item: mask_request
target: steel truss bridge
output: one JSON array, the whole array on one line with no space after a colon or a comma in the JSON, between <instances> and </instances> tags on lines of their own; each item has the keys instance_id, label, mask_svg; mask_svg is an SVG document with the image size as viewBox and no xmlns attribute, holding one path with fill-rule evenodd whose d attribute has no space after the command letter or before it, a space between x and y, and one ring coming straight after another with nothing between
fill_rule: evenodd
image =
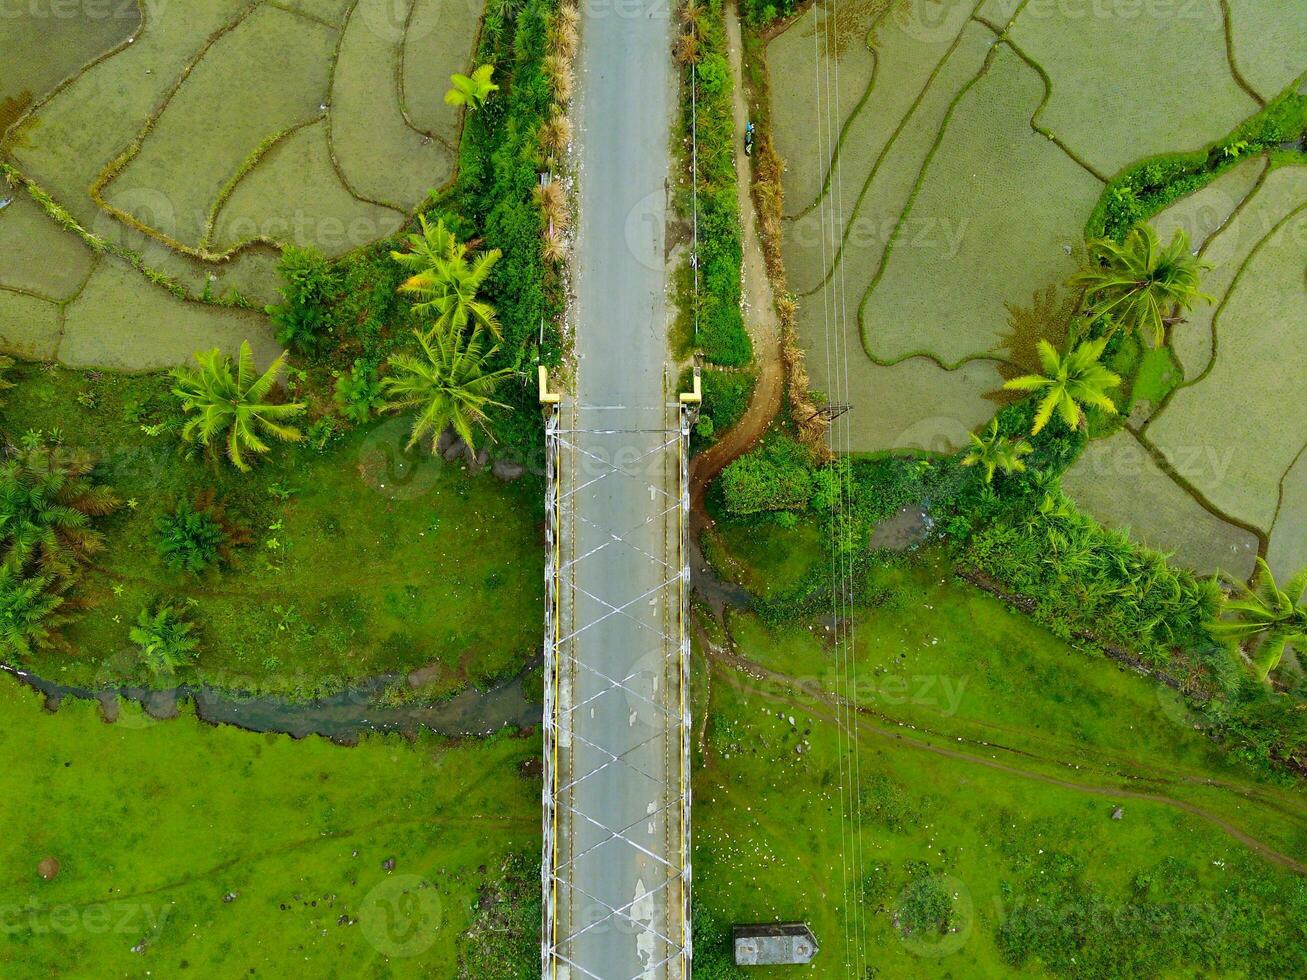
<instances>
[{"instance_id":1,"label":"steel truss bridge","mask_svg":"<svg viewBox=\"0 0 1307 980\"><path fill-rule=\"evenodd\" d=\"M678 404L644 410L563 404L548 393L542 374L541 389L547 435L547 527L544 743L544 803L542 975L549 980L684 980L690 975L690 745L687 528L689 515L688 444L698 395L684 395Z\"/></svg>"}]
</instances>

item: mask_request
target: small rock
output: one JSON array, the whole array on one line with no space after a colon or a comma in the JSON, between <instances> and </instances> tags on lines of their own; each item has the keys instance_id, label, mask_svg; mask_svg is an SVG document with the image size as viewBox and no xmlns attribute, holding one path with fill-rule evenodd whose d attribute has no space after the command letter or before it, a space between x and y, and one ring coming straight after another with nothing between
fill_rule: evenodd
<instances>
[{"instance_id":1,"label":"small rock","mask_svg":"<svg viewBox=\"0 0 1307 980\"><path fill-rule=\"evenodd\" d=\"M147 946L148 945L144 940L130 948L131 953L139 954L144 952Z\"/></svg>"},{"instance_id":2,"label":"small rock","mask_svg":"<svg viewBox=\"0 0 1307 980\"><path fill-rule=\"evenodd\" d=\"M48 856L40 861L38 865L38 874L45 880L49 881L54 879L58 875L61 866L59 861L56 858Z\"/></svg>"},{"instance_id":3,"label":"small rock","mask_svg":"<svg viewBox=\"0 0 1307 980\"><path fill-rule=\"evenodd\" d=\"M453 428L447 428L441 432L437 442L437 451L443 455L445 451L451 447L458 437Z\"/></svg>"},{"instance_id":4,"label":"small rock","mask_svg":"<svg viewBox=\"0 0 1307 980\"><path fill-rule=\"evenodd\" d=\"M501 481L510 482L521 478L525 473L525 467L520 463L507 460L495 460L491 466L492 475Z\"/></svg>"},{"instance_id":5,"label":"small rock","mask_svg":"<svg viewBox=\"0 0 1307 980\"><path fill-rule=\"evenodd\" d=\"M452 462L465 453L466 445L461 438L456 438L441 454L444 460Z\"/></svg>"},{"instance_id":6,"label":"small rock","mask_svg":"<svg viewBox=\"0 0 1307 980\"><path fill-rule=\"evenodd\" d=\"M237 898L237 893L229 891L223 895L223 902L229 904L233 902Z\"/></svg>"},{"instance_id":7,"label":"small rock","mask_svg":"<svg viewBox=\"0 0 1307 980\"><path fill-rule=\"evenodd\" d=\"M483 470L489 461L489 451L483 447L475 456L474 458L469 461L473 469L477 471Z\"/></svg>"},{"instance_id":8,"label":"small rock","mask_svg":"<svg viewBox=\"0 0 1307 980\"><path fill-rule=\"evenodd\" d=\"M1119 820L1123 819L1123 807L1118 806L1111 812L1111 819L1115 820Z\"/></svg>"},{"instance_id":9,"label":"small rock","mask_svg":"<svg viewBox=\"0 0 1307 980\"><path fill-rule=\"evenodd\" d=\"M392 857L385 859L382 863L383 870L390 872L394 870L396 866L396 860Z\"/></svg>"}]
</instances>

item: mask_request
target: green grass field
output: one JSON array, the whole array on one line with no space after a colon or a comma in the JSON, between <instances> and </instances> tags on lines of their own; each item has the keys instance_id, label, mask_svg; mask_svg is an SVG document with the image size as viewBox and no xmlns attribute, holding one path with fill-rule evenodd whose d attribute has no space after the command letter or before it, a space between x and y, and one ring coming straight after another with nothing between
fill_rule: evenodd
<instances>
[{"instance_id":1,"label":"green grass field","mask_svg":"<svg viewBox=\"0 0 1307 980\"><path fill-rule=\"evenodd\" d=\"M314 737L300 741L204 725L188 715L156 726L104 725L95 705L70 701L53 714L42 711L39 696L8 678L0 679L0 747L6 759L0 816L7 831L0 855L0 905L6 941L0 945L0 970L7 978L146 976L456 977L468 955L483 961L488 940L464 936L490 914L502 919L505 909L478 900L493 895L506 857L538 851L539 783L520 774L520 766L540 753L539 738L504 735L456 744L433 736L374 738L348 749ZM491 936L501 965L522 953L512 934ZM48 857L60 865L54 880L43 880L37 868ZM526 935L526 963L538 962L535 934Z\"/></svg>"},{"instance_id":2,"label":"green grass field","mask_svg":"<svg viewBox=\"0 0 1307 980\"><path fill-rule=\"evenodd\" d=\"M91 604L66 635L72 650L50 650L28 665L40 675L70 683L112 684L145 679L126 634L143 605L164 598L191 605L203 636L198 673L219 686L306 694L370 676L431 666L423 696L438 697L468 685L514 674L535 657L542 589L538 524L542 514L538 484L528 479L509 485L416 452L404 453L409 421L394 417L339 437L322 451L311 445L280 446L250 474L240 474L225 462L188 450L172 428L152 436L144 428L169 423L175 402L166 376L126 377L24 367L1 415L13 432L60 430L65 444L86 449L98 457L104 479L127 504L104 522L108 545L78 590ZM215 491L230 520L248 531L249 543L233 550L233 568L193 576L166 569L154 548L156 518L207 488Z\"/></svg>"},{"instance_id":3,"label":"green grass field","mask_svg":"<svg viewBox=\"0 0 1307 980\"><path fill-rule=\"evenodd\" d=\"M824 948L808 976L843 976L860 947L875 976L1259 976L1290 975L1303 969L1304 946L1296 912L1307 900L1307 883L1282 863L1300 859L1307 842L1307 808L1296 788L1274 784L1232 762L1195 728L1185 708L1151 681L1062 643L991 597L954 581L947 569L928 561L874 573L870 605L853 614L854 658L837 653L823 618L770 631L748 614L735 614L701 654L699 764L696 781L696 894L701 913L718 924L800 918L812 924ZM835 720L853 716L834 695L854 693L859 708L856 741L848 745ZM696 954L702 968L722 955L701 947Z\"/></svg>"}]
</instances>

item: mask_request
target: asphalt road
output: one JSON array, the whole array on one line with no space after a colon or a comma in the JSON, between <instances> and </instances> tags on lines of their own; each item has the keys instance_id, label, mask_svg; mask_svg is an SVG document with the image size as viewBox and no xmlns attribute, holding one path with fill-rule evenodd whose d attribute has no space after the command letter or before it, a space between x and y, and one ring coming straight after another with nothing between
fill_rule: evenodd
<instances>
[{"instance_id":1,"label":"asphalt road","mask_svg":"<svg viewBox=\"0 0 1307 980\"><path fill-rule=\"evenodd\" d=\"M575 779L562 832L571 885L559 897L559 951L574 967L558 966L557 976L609 980L681 976L665 936L680 940L679 885L671 881L679 867L678 760L664 707L673 708L668 636L676 624L670 530L674 528L676 446L671 432L673 393L666 386L667 346L664 251L670 130L676 84L670 53L672 29L667 5L586 4L579 69L580 215L576 253L578 390L569 419L576 430L564 492L572 492L571 553L583 557L571 568L576 659L571 679L571 737L563 742L563 778Z\"/></svg>"}]
</instances>

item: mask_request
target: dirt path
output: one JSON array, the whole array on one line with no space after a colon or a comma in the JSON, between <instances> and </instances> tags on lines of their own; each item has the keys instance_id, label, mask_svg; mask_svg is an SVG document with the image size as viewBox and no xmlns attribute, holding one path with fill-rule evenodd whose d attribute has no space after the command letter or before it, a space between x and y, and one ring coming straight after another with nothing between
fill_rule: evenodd
<instances>
[{"instance_id":1,"label":"dirt path","mask_svg":"<svg viewBox=\"0 0 1307 980\"><path fill-rule=\"evenodd\" d=\"M1158 793L1127 789L1119 786L1095 785L1061 778L960 750L947 748L877 724L859 707L857 723L859 732L898 743L920 751L984 767L1051 786L1115 800L1134 800L1158 804L1178 809L1204 820L1267 860L1300 874L1307 875L1307 865L1248 834L1219 815L1195 804ZM735 653L712 649L709 656L724 672L725 681L740 689L747 688L765 699L791 706L793 702L752 686L745 685L732 674L742 673L756 680L767 680L784 685L829 709L812 712L831 724L840 724L840 716L848 709L833 696L795 679L768 669Z\"/></svg>"},{"instance_id":2,"label":"dirt path","mask_svg":"<svg viewBox=\"0 0 1307 980\"><path fill-rule=\"evenodd\" d=\"M780 326L768 277L751 196L751 158L744 153L742 136L749 117L744 93L742 63L743 49L739 17L734 3L728 3L724 10L733 83L736 143L737 195L743 235L743 300L745 321L752 338L758 377L750 403L743 417L710 447L696 456L691 465L691 535L697 541L700 533L710 522L702 507L704 494L708 485L729 463L753 447L765 432L780 409L783 387L783 368L780 355Z\"/></svg>"}]
</instances>

